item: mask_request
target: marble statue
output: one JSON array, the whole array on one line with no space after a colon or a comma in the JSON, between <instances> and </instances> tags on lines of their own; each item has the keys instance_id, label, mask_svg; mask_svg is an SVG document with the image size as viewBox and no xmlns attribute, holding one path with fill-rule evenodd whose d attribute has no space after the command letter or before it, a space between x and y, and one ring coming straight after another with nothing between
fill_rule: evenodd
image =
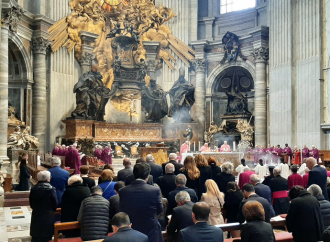
<instances>
[{"instance_id":1,"label":"marble statue","mask_svg":"<svg viewBox=\"0 0 330 242\"><path fill-rule=\"evenodd\" d=\"M195 88L191 83L190 85L186 79L185 81L185 71L183 67L181 67L179 71L180 75L178 80L174 83L173 87L171 88L169 92L171 103L171 105L169 111L169 117L173 117L176 122L180 122L182 123L187 122L191 122L193 121L190 115L190 110L195 101L194 92L195 94Z\"/></svg>"},{"instance_id":2,"label":"marble statue","mask_svg":"<svg viewBox=\"0 0 330 242\"><path fill-rule=\"evenodd\" d=\"M7 143L7 148L10 149L20 149L25 150L32 149L36 149L39 147L39 143L38 138L35 137L30 135L30 128L28 127L21 131L21 127L17 126L12 134L10 134L10 138L9 136Z\"/></svg>"},{"instance_id":3,"label":"marble statue","mask_svg":"<svg viewBox=\"0 0 330 242\"><path fill-rule=\"evenodd\" d=\"M227 98L228 96L228 101L227 105L226 114L224 115L233 114L251 114L248 110L248 104L247 97L242 94L238 89L238 86L236 85L232 88L231 92L226 92Z\"/></svg>"},{"instance_id":4,"label":"marble statue","mask_svg":"<svg viewBox=\"0 0 330 242\"><path fill-rule=\"evenodd\" d=\"M168 114L168 106L166 97L166 93L163 90L160 85L157 85L155 80L151 79L150 82L149 86L148 86L143 89L141 101L142 108L143 110L146 114L146 120L150 122L158 122Z\"/></svg>"},{"instance_id":5,"label":"marble statue","mask_svg":"<svg viewBox=\"0 0 330 242\"><path fill-rule=\"evenodd\" d=\"M98 120L102 121L103 119L105 106L108 100L103 97L104 93L105 94L111 91L105 87L102 81L102 76L99 72L93 71L89 71L91 72L84 73L79 79L78 83L75 84L73 91L76 95L76 108L71 114L72 118L77 118Z\"/></svg>"}]
</instances>

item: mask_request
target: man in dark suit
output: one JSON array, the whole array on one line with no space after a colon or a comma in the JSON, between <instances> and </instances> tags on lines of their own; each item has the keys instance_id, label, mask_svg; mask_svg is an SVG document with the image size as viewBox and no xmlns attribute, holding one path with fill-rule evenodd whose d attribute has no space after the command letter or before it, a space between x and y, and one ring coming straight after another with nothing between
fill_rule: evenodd
<instances>
[{"instance_id":1,"label":"man in dark suit","mask_svg":"<svg viewBox=\"0 0 330 242\"><path fill-rule=\"evenodd\" d=\"M261 203L264 209L265 213L265 222L266 222L270 223L270 219L275 216L274 210L272 206L266 199L261 197L255 193L254 186L251 184L247 183L245 184L244 185L242 190L245 199L241 202L239 209L238 217L237 218L239 223L244 223L245 219L244 215L243 214L243 206L249 201L257 201Z\"/></svg>"},{"instance_id":2,"label":"man in dark suit","mask_svg":"<svg viewBox=\"0 0 330 242\"><path fill-rule=\"evenodd\" d=\"M149 241L158 242L163 242L163 237L160 225L157 217L163 210L161 195L160 189L154 186L147 185L148 176L150 172L150 166L144 163L139 163L134 166L133 171L135 179L132 184L125 187L119 190L120 204L120 210L128 214L131 220L132 224L132 228L148 236Z\"/></svg>"},{"instance_id":3,"label":"man in dark suit","mask_svg":"<svg viewBox=\"0 0 330 242\"><path fill-rule=\"evenodd\" d=\"M269 167L269 171L270 175L266 177L265 178L263 182L261 183L268 186L269 186L271 179L275 178L274 174L273 176L273 171L275 167L273 166L269 166L268 169Z\"/></svg>"},{"instance_id":4,"label":"man in dark suit","mask_svg":"<svg viewBox=\"0 0 330 242\"><path fill-rule=\"evenodd\" d=\"M127 186L131 184L135 179L133 172L131 173L133 174L128 175L125 180L125 185ZM151 185L153 185L154 184L154 180L152 175L149 174L147 183ZM144 158L140 158L136 160L136 164L142 163L146 164L146 162Z\"/></svg>"},{"instance_id":5,"label":"man in dark suit","mask_svg":"<svg viewBox=\"0 0 330 242\"><path fill-rule=\"evenodd\" d=\"M183 166L183 164L179 164L176 160L177 160L177 155L174 153L170 153L169 156L169 161L167 163L163 163L162 166L163 174L165 174L165 166L170 163L172 163L174 165L175 169L174 174L177 175L180 173L180 170Z\"/></svg>"},{"instance_id":6,"label":"man in dark suit","mask_svg":"<svg viewBox=\"0 0 330 242\"><path fill-rule=\"evenodd\" d=\"M129 158L124 158L123 163L123 165L125 168L119 171L118 170L117 179L118 181L122 181L124 182L126 181L126 177L129 175L133 174L133 170L131 166L131 163Z\"/></svg>"},{"instance_id":7,"label":"man in dark suit","mask_svg":"<svg viewBox=\"0 0 330 242\"><path fill-rule=\"evenodd\" d=\"M317 164L316 158L310 157L306 159L306 165L309 169L309 177L307 187L308 187L313 184L319 185L321 189L324 197L327 201L328 199L328 195L326 187L327 181L327 173L326 169Z\"/></svg>"},{"instance_id":8,"label":"man in dark suit","mask_svg":"<svg viewBox=\"0 0 330 242\"><path fill-rule=\"evenodd\" d=\"M187 181L187 179L185 175L183 174L178 174L176 177L175 181L176 187L174 190L169 193L168 198L168 202L167 215L171 215L173 210L177 205L177 203L175 199L176 194L182 191L187 191L190 196L190 200L194 203L196 203L198 200L196 193L194 190L189 188L185 186Z\"/></svg>"},{"instance_id":9,"label":"man in dark suit","mask_svg":"<svg viewBox=\"0 0 330 242\"><path fill-rule=\"evenodd\" d=\"M289 207L290 200L287 193L288 187L288 182L286 178L281 177L281 169L277 167L273 170L274 177L275 176L270 182L269 186L272 192L272 202L275 212L276 215L283 214L287 214Z\"/></svg>"},{"instance_id":10,"label":"man in dark suit","mask_svg":"<svg viewBox=\"0 0 330 242\"><path fill-rule=\"evenodd\" d=\"M170 192L176 188L175 179L176 179L176 175L174 174L174 170L175 168L173 164L170 163L166 165L166 169L165 170L166 174L164 176L160 176L158 179L157 183L159 186L162 192L163 197L167 199Z\"/></svg>"},{"instance_id":11,"label":"man in dark suit","mask_svg":"<svg viewBox=\"0 0 330 242\"><path fill-rule=\"evenodd\" d=\"M171 219L167 228L167 233L169 237L169 241L173 241L176 237L176 241L180 241L181 237L180 236L180 231L185 228L189 226L194 225L194 223L192 219L192 208L194 204L190 201L190 197L187 191L182 191L178 193L177 193L175 197L175 199L178 205L179 206L173 209L173 213ZM177 235L176 233L175 231L177 231Z\"/></svg>"},{"instance_id":12,"label":"man in dark suit","mask_svg":"<svg viewBox=\"0 0 330 242\"><path fill-rule=\"evenodd\" d=\"M95 186L95 180L92 178L88 177L88 175L89 169L87 165L84 165L80 167L80 172L82 180L83 178L83 183L84 185L89 187L90 191L91 189L91 188Z\"/></svg>"},{"instance_id":13,"label":"man in dark suit","mask_svg":"<svg viewBox=\"0 0 330 242\"><path fill-rule=\"evenodd\" d=\"M56 192L58 201L58 207L61 207L62 197L63 194L66 188L69 177L69 172L65 170L64 170L60 167L61 163L61 162L60 158L56 157L52 157L51 160L52 166L53 167L48 170L51 174L51 179L50 184L54 187L56 188Z\"/></svg>"},{"instance_id":14,"label":"man in dark suit","mask_svg":"<svg viewBox=\"0 0 330 242\"><path fill-rule=\"evenodd\" d=\"M112 220L112 226L113 232L114 234L109 237L105 238L103 242L149 242L148 236L144 234L132 229L132 225L130 221L129 217L126 213L120 212L115 215Z\"/></svg>"},{"instance_id":15,"label":"man in dark suit","mask_svg":"<svg viewBox=\"0 0 330 242\"><path fill-rule=\"evenodd\" d=\"M260 183L260 179L258 175L254 174L252 174L250 178L250 183L254 186L255 192L255 193L261 197L265 198L267 200L271 203L272 201L272 196L271 189L267 186L263 184Z\"/></svg>"},{"instance_id":16,"label":"man in dark suit","mask_svg":"<svg viewBox=\"0 0 330 242\"><path fill-rule=\"evenodd\" d=\"M181 241L186 242L199 242L203 241L212 242L222 242L224 241L222 229L208 224L208 221L210 212L210 208L208 204L204 202L199 202L194 204L192 208L192 217L194 225L188 227L180 231L181 237Z\"/></svg>"},{"instance_id":17,"label":"man in dark suit","mask_svg":"<svg viewBox=\"0 0 330 242\"><path fill-rule=\"evenodd\" d=\"M163 171L161 166L157 164L154 163L154 157L150 154L149 153L146 157L146 161L148 165L149 165L151 170L150 169L150 173L153 177L155 183L157 183L158 177L162 176L163 175Z\"/></svg>"},{"instance_id":18,"label":"man in dark suit","mask_svg":"<svg viewBox=\"0 0 330 242\"><path fill-rule=\"evenodd\" d=\"M114 215L120 212L120 199L118 193L121 188L125 187L125 185L123 181L120 181L116 183L114 187L116 194L115 196L110 197L109 201L110 203L110 221L114 216Z\"/></svg>"}]
</instances>

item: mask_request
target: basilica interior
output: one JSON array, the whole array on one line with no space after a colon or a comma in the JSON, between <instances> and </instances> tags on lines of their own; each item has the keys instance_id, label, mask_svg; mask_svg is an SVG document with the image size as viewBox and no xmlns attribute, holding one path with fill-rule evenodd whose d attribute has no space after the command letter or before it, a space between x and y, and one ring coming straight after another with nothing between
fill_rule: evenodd
<instances>
[{"instance_id":1,"label":"basilica interior","mask_svg":"<svg viewBox=\"0 0 330 242\"><path fill-rule=\"evenodd\" d=\"M302 167L305 159L310 157L330 171L330 88L328 84L330 63L330 2L325 0L80 0L0 0L0 181L0 241L31 241L30 224L32 209L29 202L29 191L19 192L14 188L19 184L21 158L28 154L28 168L32 187L38 183L38 173L51 168L53 156L61 158L61 167L72 176L79 174L81 165L89 166L88 175L97 181L105 164L112 164L115 176L124 167L122 160L128 158L135 164L135 159L152 155L156 164L161 165L167 162L172 154L177 154L178 163L185 164L187 157L204 153L205 160L214 157L219 167L229 160L235 168L234 175L237 182L242 171L237 170L243 158L253 172L260 158L267 167L278 166L281 162ZM80 160L78 164L68 158L65 150L79 146ZM109 150L108 158L95 155L100 147ZM54 242L60 241L55 227ZM65 151L56 154L56 149Z\"/></svg>"}]
</instances>

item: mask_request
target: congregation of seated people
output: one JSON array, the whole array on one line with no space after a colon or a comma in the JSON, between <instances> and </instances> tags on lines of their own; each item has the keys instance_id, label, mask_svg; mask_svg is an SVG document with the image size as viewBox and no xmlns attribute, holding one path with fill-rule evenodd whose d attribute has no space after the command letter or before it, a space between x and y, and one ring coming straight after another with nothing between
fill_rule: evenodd
<instances>
[{"instance_id":1,"label":"congregation of seated people","mask_svg":"<svg viewBox=\"0 0 330 242\"><path fill-rule=\"evenodd\" d=\"M255 172L245 164L244 158L236 170L239 174L237 182L233 173L235 168L231 162L226 162L221 165L211 156L207 161L203 155L187 156L182 164L178 163L176 154L170 153L168 162L163 162L162 166L158 165L152 155L147 155L146 159L138 158L133 168L129 157L123 160L124 169L120 170L115 178L113 166L107 166L102 172L97 186L93 178L88 177L88 166L80 166L80 175L69 176L68 172L59 167L61 162L57 156L52 158L52 169L38 172L38 183L31 188L30 199L32 214L30 233L33 241L50 241L54 233L54 224L56 220L62 223L79 222L79 229L61 231L63 238L80 238L84 241L104 240L106 242L161 242L165 241L196 242L204 241L213 242L221 242L231 238L236 238L246 242L265 242L278 241L278 234L287 230L292 239L284 241L307 242L330 241L330 205L328 194L330 181L325 168L320 166L314 158L308 158L304 160L306 174L299 172L300 167L295 165L291 166L291 174L286 178L282 176L283 166L266 167L267 173ZM276 216L285 222L274 233L272 222ZM57 208L61 208L60 218L54 214ZM261 159L258 169L263 170L263 164ZM28 157L25 157L21 164L26 165ZM308 173L308 180L304 183L304 177ZM227 229L231 224L234 229Z\"/></svg>"}]
</instances>

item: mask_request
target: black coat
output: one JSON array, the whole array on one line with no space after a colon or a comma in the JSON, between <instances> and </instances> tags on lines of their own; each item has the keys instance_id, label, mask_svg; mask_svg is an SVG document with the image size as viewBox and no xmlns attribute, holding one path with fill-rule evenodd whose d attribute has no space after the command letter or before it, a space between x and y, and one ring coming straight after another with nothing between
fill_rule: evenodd
<instances>
[{"instance_id":1,"label":"black coat","mask_svg":"<svg viewBox=\"0 0 330 242\"><path fill-rule=\"evenodd\" d=\"M289 210L289 205L290 201L289 197L282 197L284 198L279 198L273 199L273 205L275 212L276 215L283 214L287 214L288 208ZM287 191L288 189L288 180L280 176L276 176L275 178L271 179L269 186L272 192L273 193L279 191Z\"/></svg>"},{"instance_id":2,"label":"black coat","mask_svg":"<svg viewBox=\"0 0 330 242\"><path fill-rule=\"evenodd\" d=\"M38 182L31 190L29 199L30 203L30 207L32 208L31 224L30 229L30 235L33 237L49 237L51 238L54 234L55 211L56 211L58 203L57 200L56 189L47 182Z\"/></svg>"},{"instance_id":3,"label":"black coat","mask_svg":"<svg viewBox=\"0 0 330 242\"><path fill-rule=\"evenodd\" d=\"M155 183L157 183L158 176L159 177L163 175L163 170L161 166L157 164L155 164L155 163L151 161L147 163L150 167L150 175L152 175Z\"/></svg>"},{"instance_id":4,"label":"black coat","mask_svg":"<svg viewBox=\"0 0 330 242\"><path fill-rule=\"evenodd\" d=\"M227 222L228 223L238 222L237 216L238 216L239 207L241 203L244 198L243 194L241 190L236 190L238 191L229 191L225 196L225 200L224 209L226 210L226 214Z\"/></svg>"},{"instance_id":5,"label":"black coat","mask_svg":"<svg viewBox=\"0 0 330 242\"><path fill-rule=\"evenodd\" d=\"M183 166L183 164L181 164L174 160L170 160L169 162L165 163L162 164L163 175L164 174L166 174L165 170L165 166L170 163L174 165L175 169L174 174L177 175L180 173L180 170Z\"/></svg>"},{"instance_id":6,"label":"black coat","mask_svg":"<svg viewBox=\"0 0 330 242\"><path fill-rule=\"evenodd\" d=\"M235 182L235 176L231 175L233 174L229 174L222 172L221 173L217 175L215 179L214 179L218 186L219 190L225 194L226 196L227 192L227 184L230 182Z\"/></svg>"},{"instance_id":7,"label":"black coat","mask_svg":"<svg viewBox=\"0 0 330 242\"><path fill-rule=\"evenodd\" d=\"M249 197L241 202L238 212L238 216L237 218L239 223L244 223L245 219L245 218L243 214L243 206L249 201L257 201L261 203L264 209L265 213L265 222L266 222L270 223L270 219L275 216L274 210L270 203L265 199L261 197L256 194L251 194Z\"/></svg>"},{"instance_id":8,"label":"black coat","mask_svg":"<svg viewBox=\"0 0 330 242\"><path fill-rule=\"evenodd\" d=\"M201 166L197 168L200 170L200 175L198 189L198 199L201 199L202 194L205 193L206 193L206 188L205 183L207 179L212 179L212 174L211 167L209 166Z\"/></svg>"},{"instance_id":9,"label":"black coat","mask_svg":"<svg viewBox=\"0 0 330 242\"><path fill-rule=\"evenodd\" d=\"M81 228L81 239L84 241L105 239L108 235L109 223L110 219L109 218L109 201L104 198L99 194L91 194L93 195L83 200L79 211L78 220L80 224Z\"/></svg>"},{"instance_id":10,"label":"black coat","mask_svg":"<svg viewBox=\"0 0 330 242\"><path fill-rule=\"evenodd\" d=\"M191 202L195 203L198 202L198 199L195 191L192 189L185 186L179 186L174 189L174 190L170 192L168 198L168 202L167 215L171 215L173 211L173 208L177 207L177 202L176 204L175 198L176 194L180 192L181 191L185 191L189 193Z\"/></svg>"},{"instance_id":11,"label":"black coat","mask_svg":"<svg viewBox=\"0 0 330 242\"><path fill-rule=\"evenodd\" d=\"M110 200L110 219L112 219L116 213L120 212L120 199L118 193L117 195L110 197L109 202Z\"/></svg>"},{"instance_id":12,"label":"black coat","mask_svg":"<svg viewBox=\"0 0 330 242\"><path fill-rule=\"evenodd\" d=\"M79 182L76 182L71 185L68 185L65 190L62 197L61 216L61 222L70 222L77 221L77 219L82 201L86 198L90 197L90 190L88 186L84 185Z\"/></svg>"},{"instance_id":13,"label":"black coat","mask_svg":"<svg viewBox=\"0 0 330 242\"><path fill-rule=\"evenodd\" d=\"M182 239L181 241L184 242L201 242L205 241L210 242L221 242L224 240L223 236L223 232L221 228L218 228L214 226L210 225L206 222L199 222L194 225L188 227L180 231Z\"/></svg>"},{"instance_id":14,"label":"black coat","mask_svg":"<svg viewBox=\"0 0 330 242\"><path fill-rule=\"evenodd\" d=\"M20 170L19 179L20 179L19 183L16 187L15 190L20 191L29 191L30 189L30 174L29 170L27 166L20 166Z\"/></svg>"},{"instance_id":15,"label":"black coat","mask_svg":"<svg viewBox=\"0 0 330 242\"><path fill-rule=\"evenodd\" d=\"M286 219L286 223L288 231L292 233L295 242L312 242L321 241L321 237L323 230L323 222L319 203L310 193L305 190L300 191L298 197L292 200L290 205Z\"/></svg>"},{"instance_id":16,"label":"black coat","mask_svg":"<svg viewBox=\"0 0 330 242\"><path fill-rule=\"evenodd\" d=\"M263 184L269 186L271 179L275 178L275 177L272 173L271 175L267 176L262 183Z\"/></svg>"},{"instance_id":17,"label":"black coat","mask_svg":"<svg viewBox=\"0 0 330 242\"><path fill-rule=\"evenodd\" d=\"M104 242L149 242L148 237L145 235L129 227L123 227L125 228L120 228L117 233L114 234L109 237L102 241Z\"/></svg>"},{"instance_id":18,"label":"black coat","mask_svg":"<svg viewBox=\"0 0 330 242\"><path fill-rule=\"evenodd\" d=\"M131 174L126 177L125 186L126 186L130 185L134 180L135 182L135 179L134 174ZM146 182L150 185L153 185L154 184L154 180L152 175L149 175L148 178L148 182Z\"/></svg>"},{"instance_id":19,"label":"black coat","mask_svg":"<svg viewBox=\"0 0 330 242\"><path fill-rule=\"evenodd\" d=\"M120 211L127 213L129 217L132 224L132 228L148 236L150 241L155 242L163 242L163 238L160 225L157 216L163 211L163 207L159 188L149 185L144 181L139 179L134 181L131 185L126 186L119 190L120 204Z\"/></svg>"},{"instance_id":20,"label":"black coat","mask_svg":"<svg viewBox=\"0 0 330 242\"><path fill-rule=\"evenodd\" d=\"M186 202L184 205L174 208L170 223L169 224L167 228L167 232L168 236L172 239L169 239L170 241L176 238L178 239L175 241L180 241L180 231L186 227L194 225L194 223L192 219L192 208L194 204L195 203L190 202ZM176 235L176 230L178 234L178 238Z\"/></svg>"},{"instance_id":21,"label":"black coat","mask_svg":"<svg viewBox=\"0 0 330 242\"><path fill-rule=\"evenodd\" d=\"M272 226L270 224L263 221L250 221L245 224L242 229L241 236L241 242L257 242L255 241L262 242L276 242L276 241Z\"/></svg>"},{"instance_id":22,"label":"black coat","mask_svg":"<svg viewBox=\"0 0 330 242\"><path fill-rule=\"evenodd\" d=\"M157 183L159 186L162 192L162 194L164 198L168 198L169 193L175 189L176 187L175 181L176 177L177 176L173 173L169 173L162 176L160 176L157 181Z\"/></svg>"},{"instance_id":23,"label":"black coat","mask_svg":"<svg viewBox=\"0 0 330 242\"><path fill-rule=\"evenodd\" d=\"M214 163L210 165L211 168L212 178L214 181L215 179L217 175L217 174L221 173L221 168L215 164Z\"/></svg>"},{"instance_id":24,"label":"black coat","mask_svg":"<svg viewBox=\"0 0 330 242\"><path fill-rule=\"evenodd\" d=\"M330 225L330 203L329 201L325 199L323 195L320 195L316 197L320 205L321 213L323 220L324 230L326 230Z\"/></svg>"},{"instance_id":25,"label":"black coat","mask_svg":"<svg viewBox=\"0 0 330 242\"><path fill-rule=\"evenodd\" d=\"M254 186L255 190L256 194L257 194L261 197L265 198L267 200L271 203L272 203L272 193L270 187L266 185L259 183L258 183Z\"/></svg>"},{"instance_id":26,"label":"black coat","mask_svg":"<svg viewBox=\"0 0 330 242\"><path fill-rule=\"evenodd\" d=\"M126 181L126 177L129 175L133 174L133 169L130 167L125 167L125 168L119 171L118 170L117 179L118 181L122 181L124 182Z\"/></svg>"},{"instance_id":27,"label":"black coat","mask_svg":"<svg viewBox=\"0 0 330 242\"><path fill-rule=\"evenodd\" d=\"M330 183L329 183L326 188L328 196L328 200L330 200Z\"/></svg>"},{"instance_id":28,"label":"black coat","mask_svg":"<svg viewBox=\"0 0 330 242\"><path fill-rule=\"evenodd\" d=\"M194 180L190 179L188 175L188 172L185 170L180 172L185 175L187 180L186 185L186 187L193 189L196 193L196 195L198 195L198 191L199 181L200 178L198 178Z\"/></svg>"},{"instance_id":29,"label":"black coat","mask_svg":"<svg viewBox=\"0 0 330 242\"><path fill-rule=\"evenodd\" d=\"M327 170L318 165L315 165L309 173L309 177L307 187L308 187L313 184L320 186L324 198L328 200L328 195L326 187L327 177Z\"/></svg>"},{"instance_id":30,"label":"black coat","mask_svg":"<svg viewBox=\"0 0 330 242\"><path fill-rule=\"evenodd\" d=\"M83 181L83 185L85 185L89 187L89 189L90 189L95 186L95 180L89 177L82 177Z\"/></svg>"}]
</instances>

